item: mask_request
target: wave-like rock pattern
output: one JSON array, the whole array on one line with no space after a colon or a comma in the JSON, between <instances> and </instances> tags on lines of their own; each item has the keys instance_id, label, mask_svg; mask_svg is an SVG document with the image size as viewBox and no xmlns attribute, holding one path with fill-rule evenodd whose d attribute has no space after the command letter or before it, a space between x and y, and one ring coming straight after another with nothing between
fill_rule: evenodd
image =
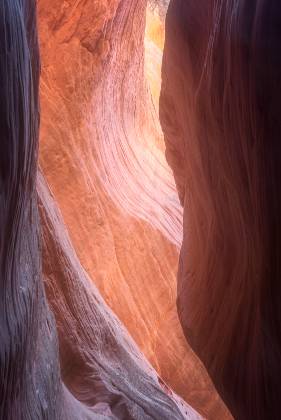
<instances>
[{"instance_id":1,"label":"wave-like rock pattern","mask_svg":"<svg viewBox=\"0 0 281 420\"><path fill-rule=\"evenodd\" d=\"M205 371L186 343L176 313L176 275L179 252L171 242L179 243L181 234L180 210L171 175L167 169L163 151L163 141L157 117L144 75L145 2L139 1L129 5L127 1L96 2L90 1L61 3L54 1L51 11L48 0L39 0L39 22L42 57L42 74L41 85L42 117L40 151L40 161L44 174L61 210L79 259L109 305L125 325L161 378L188 402L209 417L224 416L225 411ZM157 229L153 228L156 212L159 217ZM144 221L147 211L150 215L150 224Z\"/></svg>"},{"instance_id":2,"label":"wave-like rock pattern","mask_svg":"<svg viewBox=\"0 0 281 420\"><path fill-rule=\"evenodd\" d=\"M42 225L43 243L43 272L47 297L56 319L58 331L62 378L67 388L75 398L86 407L82 409L91 413L90 407L94 407L93 412L103 414L106 418L139 419L165 419L197 419L201 418L192 408L187 405L168 388L145 359L123 326L106 304L84 270L79 261L72 246L60 213L41 174L40 173L37 186Z\"/></svg>"},{"instance_id":3,"label":"wave-like rock pattern","mask_svg":"<svg viewBox=\"0 0 281 420\"><path fill-rule=\"evenodd\" d=\"M92 113L95 143L94 145L98 160L98 174L110 197L129 214L146 221L161 232L173 243L180 247L182 236L182 212L175 189L173 180L160 147L162 134L144 75L144 53L145 13L146 1L139 1L129 7L124 2L120 4L109 31L102 35L115 45L108 55L106 63L103 68L103 76L95 92ZM97 100L101 105L96 107Z\"/></svg>"},{"instance_id":4,"label":"wave-like rock pattern","mask_svg":"<svg viewBox=\"0 0 281 420\"><path fill-rule=\"evenodd\" d=\"M55 203L50 195L42 176L38 177L38 188L43 232L43 276L41 263L41 247L36 188L39 114L38 105L39 60L35 15L35 0L15 1L6 0L1 3L0 14L1 60L0 65L1 91L1 147L6 160L1 160L1 251L0 255L1 279L1 307L0 386L1 394L0 419L102 419L117 418L148 419L155 418L178 419L195 419L200 417L161 382L158 376L145 360L126 331L105 304L82 268L72 248ZM54 311L55 319L46 300L43 284L43 277L50 307Z\"/></svg>"},{"instance_id":5,"label":"wave-like rock pattern","mask_svg":"<svg viewBox=\"0 0 281 420\"><path fill-rule=\"evenodd\" d=\"M75 13L71 8L66 22L71 22L72 14L80 19L72 23L71 31L65 23L57 32L53 30L59 15L59 9L54 17L48 15L49 5L41 1L39 11L42 53L43 58L41 90L42 100L42 121L40 157L43 170L61 208L75 245L84 267L92 276L108 302L126 324L148 356L153 358L156 366L158 357L153 356L160 350L161 314L166 313L168 317L172 317L171 307L175 298L174 283L177 260L177 251L161 235L142 222L117 209L115 205L105 192L104 183L100 180L98 164L100 154L99 147L104 148L105 137L101 140L95 136L95 125L104 124L107 135L113 137L117 128L109 122L108 127L113 129L109 134L106 119L102 117L100 122L93 119L93 104L102 111L107 112L107 96L96 94L105 72L104 57L98 44L111 45L119 51L121 60L123 51L116 45L114 36L110 42L103 39L96 45L88 46L87 39L80 41L83 25L82 14L86 20L84 24L88 29L90 19L94 34L98 33L105 26L115 25L111 20L112 16L104 8L98 13L99 1L90 18L86 8L87 3L81 4ZM144 32L144 8L132 9L129 15L125 8L122 15L127 17L124 21L132 25L134 16L142 15L142 27L138 22L134 27ZM114 168L118 163L111 159L111 152L105 148L104 152L108 158L107 165L113 178ZM136 44L131 30L128 35L132 37L131 51L135 52L132 46L139 46L142 55L142 47L140 35ZM126 183L135 183L134 166L131 167L131 175L127 174ZM127 68L133 73L129 58L123 64L123 75ZM134 126L134 114L132 108L127 116L131 125ZM139 172L137 181L140 185L145 173ZM134 203L142 201L140 192L134 198ZM120 133L120 138L115 138L116 143L123 141ZM103 16L101 21L95 20L95 16ZM124 176L116 173L116 183L119 175L124 181ZM116 28L122 33L122 26L116 25ZM138 83L139 71L136 71L136 83ZM124 105L120 98L118 109ZM131 163L129 155L125 165ZM142 156L144 150L137 146ZM79 20L79 30L73 33L78 25Z\"/></svg>"},{"instance_id":6,"label":"wave-like rock pattern","mask_svg":"<svg viewBox=\"0 0 281 420\"><path fill-rule=\"evenodd\" d=\"M47 412L50 418L60 418L64 399L61 386L55 327L45 299L41 273L39 219L36 201L36 190L35 186L38 131L38 90L39 68L38 49L36 33L34 4L30 1L3 1L0 5L0 50L1 54L0 67L0 87L1 91L0 116L1 120L0 213L1 230L0 243L0 267L1 271L0 316L0 419L43 418Z\"/></svg>"},{"instance_id":7,"label":"wave-like rock pattern","mask_svg":"<svg viewBox=\"0 0 281 420\"><path fill-rule=\"evenodd\" d=\"M139 217L150 209L156 214L153 209L159 193L161 200L157 203L162 206L174 187L164 159L162 134L159 130L159 124L144 76L144 58L145 4L142 0L130 5L125 1L110 2L110 7L103 2L98 0L92 8L92 2L68 2L68 6L55 1L51 11L47 0L39 0L40 37L42 56L42 76L41 85L42 117L40 151L40 160L44 174L52 190L61 210L79 258L109 305L125 325L141 349L163 379L188 402L210 418L223 417L227 413L215 392L212 384L203 368L186 343L176 313L176 277L178 254L176 247L157 230ZM172 207L161 210L162 214L169 214L173 242L179 242L181 226L176 229L174 210L180 206L173 190ZM136 213L132 218L119 199L125 195L129 196ZM147 178L150 197L144 191L144 212L141 192ZM108 196L113 182L116 186L118 198ZM137 162L144 156L150 166L142 166ZM151 153L155 154L161 165L153 163ZM153 185L152 180L158 178L158 170L161 179ZM168 219L163 215L162 228ZM133 93L127 93L125 89L133 89ZM104 175L105 168L108 173L108 178ZM125 177L120 172L124 171Z\"/></svg>"}]
</instances>

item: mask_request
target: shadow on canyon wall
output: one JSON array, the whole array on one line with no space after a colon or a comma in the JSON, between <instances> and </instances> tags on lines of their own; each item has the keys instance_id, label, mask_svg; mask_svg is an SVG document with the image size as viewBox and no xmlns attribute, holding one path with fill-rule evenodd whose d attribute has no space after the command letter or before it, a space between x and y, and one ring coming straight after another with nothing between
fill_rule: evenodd
<instances>
[{"instance_id":1,"label":"shadow on canyon wall","mask_svg":"<svg viewBox=\"0 0 281 420\"><path fill-rule=\"evenodd\" d=\"M128 8L128 0L105 1L59 2L39 1L39 18L43 21L42 42L44 57L42 84L43 112L42 170L38 170L39 106L38 98L40 69L35 0L1 0L0 5L0 126L1 138L0 171L0 268L1 272L0 319L0 418L4 420L51 419L200 419L200 415L165 383L159 373L175 369L183 361L173 378L173 389L181 382L181 394L209 419L225 419L229 417L203 370L183 343L177 323L171 323L165 313L159 349L153 352L146 344L153 328L157 329L168 301L152 292L154 286L161 287L165 258L174 260L176 254L167 242L179 243L181 210L160 152L148 139L158 131L148 115L151 109L143 76L143 41L146 0L138 0ZM281 370L281 317L280 296L281 205L280 124L279 111L281 56L281 9L276 0L194 2L189 0L172 0L167 15L160 104L160 115L166 143L166 158L172 169L184 215L183 237L178 274L178 314L187 340L204 363L221 396L237 420L278 420ZM142 220L135 222L116 213L105 235L126 223L145 237L160 274L148 277L143 296L140 288L130 301L136 306L137 322L128 324L138 342L138 346L92 282L92 253L85 256L92 232L82 218L102 229L109 220L103 220L90 197L94 192L107 211L111 206L108 195L121 207ZM122 311L119 300L127 301L129 297L113 282L115 296L108 299L115 311ZM154 166L161 168L161 178L158 183L159 199L153 195ZM142 209L136 207L135 192L146 197ZM148 230L144 222L148 222L162 232L162 236ZM145 328L139 328L144 312L150 318ZM88 218L82 210L90 204L93 211ZM149 353L158 371L153 368L144 355ZM106 269L111 263L110 253L104 255ZM57 203L57 197L66 218L66 226ZM146 293L149 305L143 307L141 301ZM45 178L51 181L55 194L51 192ZM89 264L86 272L79 259ZM116 190L122 177L122 189ZM94 239L104 240L104 233ZM195 381L192 395L190 381ZM65 210L70 204L77 209ZM58 184L62 174L65 183ZM94 84L94 93L88 88Z\"/></svg>"},{"instance_id":2,"label":"shadow on canyon wall","mask_svg":"<svg viewBox=\"0 0 281 420\"><path fill-rule=\"evenodd\" d=\"M281 307L280 303L281 247L281 120L280 116L281 72L281 9L279 1L207 1L171 0L166 21L166 39L162 71L162 87L160 103L160 116L165 136L167 159L173 170L184 211L184 235L178 274L178 312L186 338L207 368L219 392L236 419L280 419L281 375Z\"/></svg>"}]
</instances>

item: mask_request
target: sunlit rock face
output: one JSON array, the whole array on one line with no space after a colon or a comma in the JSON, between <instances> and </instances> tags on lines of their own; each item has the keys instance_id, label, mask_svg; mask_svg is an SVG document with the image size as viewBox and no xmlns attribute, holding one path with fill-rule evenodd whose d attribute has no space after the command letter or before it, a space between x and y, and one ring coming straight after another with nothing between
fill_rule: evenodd
<instances>
[{"instance_id":1,"label":"sunlit rock face","mask_svg":"<svg viewBox=\"0 0 281 420\"><path fill-rule=\"evenodd\" d=\"M81 420L92 419L200 419L199 415L168 388L142 355L126 330L105 303L82 267L71 244L61 216L42 175L37 173L39 113L38 91L39 85L39 59L35 16L36 10L34 1L6 1L0 4L0 38L1 60L0 64L1 98L1 178L0 213L1 229L0 266L1 270L0 343L0 387L1 393L0 418L9 420L20 419ZM41 229L39 225L38 200L40 209ZM43 265L40 257L43 249Z\"/></svg>"},{"instance_id":2,"label":"sunlit rock face","mask_svg":"<svg viewBox=\"0 0 281 420\"><path fill-rule=\"evenodd\" d=\"M39 0L39 20L42 63L41 98L42 109L40 153L41 166L63 215L76 251L84 267L108 304L124 323L145 355L168 385L209 418L224 417L226 412L203 368L186 343L176 312L176 276L178 261L178 250L182 235L182 213L172 173L165 160L163 137L157 113L160 84L160 70L164 37L163 17L149 10L150 16L146 22L146 1L138 1L128 7L128 1L94 2L55 2L51 11L47 0ZM157 48L156 56L151 46L152 42Z\"/></svg>"},{"instance_id":3,"label":"sunlit rock face","mask_svg":"<svg viewBox=\"0 0 281 420\"><path fill-rule=\"evenodd\" d=\"M158 9L149 4L146 11L146 27L144 43L145 51L145 63L144 61L145 76L147 80L157 114L159 114L159 101L161 86L161 72L164 43L165 33L165 17L160 15Z\"/></svg>"},{"instance_id":4,"label":"sunlit rock face","mask_svg":"<svg viewBox=\"0 0 281 420\"><path fill-rule=\"evenodd\" d=\"M69 23L54 30L62 21L60 5L52 17L48 12L50 3L41 1L39 5L39 16L41 35L42 73L41 89L42 115L40 154L40 162L62 211L81 261L110 305L127 326L155 366L161 358L157 354L171 352L169 357L182 358L162 346L161 336L165 327L164 318L173 320L176 316L172 304L175 300L175 275L177 264L177 249L164 237L165 233L176 241L180 241L181 222L178 202L169 171L155 141L150 141L155 154L149 149L149 140L146 131L154 140L156 130L147 102L136 101L138 91L140 99L148 93L143 78L143 51L142 46L145 24L145 2L138 2L136 7L129 8L124 3L112 5L112 14L107 13L107 7L98 12L101 2L89 13L84 3L69 9L65 20ZM86 27L91 26L94 33L99 33L100 44L107 45L107 55L100 54L100 49L91 41L91 51L82 44L80 30L84 35L81 14L87 19L84 23ZM163 234L151 228L149 224L130 216L128 212L149 219L163 229ZM165 183L154 167L159 156L160 172L171 184ZM158 197L155 191L159 191L159 197L167 200L166 209L157 203ZM171 341L178 340L175 329L171 327L173 331ZM73 25L74 33L69 29L69 25ZM173 216L176 222L169 223ZM75 32L76 25L80 29ZM167 191L171 191L170 198Z\"/></svg>"},{"instance_id":5,"label":"sunlit rock face","mask_svg":"<svg viewBox=\"0 0 281 420\"><path fill-rule=\"evenodd\" d=\"M167 160L173 170L180 198L184 208L183 237L178 276L178 312L187 340L204 362L217 388L235 417L240 420L257 419L280 419L281 374L280 247L280 167L281 156L280 147L280 68L281 12L279 2L210 1L206 2L173 0L170 5L167 16L160 105L160 115L165 138Z\"/></svg>"}]
</instances>

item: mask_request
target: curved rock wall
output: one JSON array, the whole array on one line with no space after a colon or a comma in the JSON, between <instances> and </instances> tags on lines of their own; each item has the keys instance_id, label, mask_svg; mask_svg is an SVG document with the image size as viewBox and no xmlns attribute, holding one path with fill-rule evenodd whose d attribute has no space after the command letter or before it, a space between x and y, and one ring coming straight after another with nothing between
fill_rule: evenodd
<instances>
[{"instance_id":1,"label":"curved rock wall","mask_svg":"<svg viewBox=\"0 0 281 420\"><path fill-rule=\"evenodd\" d=\"M0 419L28 418L30 411L35 417L42 418L47 411L52 418L60 415L64 399L60 382L60 374L54 321L47 307L41 275L39 219L36 203L36 190L35 185L38 141L38 98L39 62L34 5L32 1L21 2L5 1L0 4L0 83L1 95L0 114L1 118L0 211L1 234L0 239L0 267L1 271L0 320Z\"/></svg>"},{"instance_id":2,"label":"curved rock wall","mask_svg":"<svg viewBox=\"0 0 281 420\"><path fill-rule=\"evenodd\" d=\"M42 226L43 248L43 272L48 300L56 320L59 342L61 373L63 382L67 388L67 394L71 395L77 406L77 418L86 418L96 418L95 415L100 414L103 418L136 419L164 418L171 419L200 419L199 415L168 388L143 356L123 326L106 304L82 267L72 246L61 215L42 175L39 174L37 186Z\"/></svg>"},{"instance_id":3,"label":"curved rock wall","mask_svg":"<svg viewBox=\"0 0 281 420\"><path fill-rule=\"evenodd\" d=\"M138 1L128 7L128 2L95 2L95 7L89 6L88 2L55 4L51 11L47 0L39 0L39 16L42 62L41 98L42 112L40 160L43 171L58 203L80 260L107 302L128 329L146 356L164 380L178 393L203 413L211 417L226 412L200 363L186 344L176 313L176 275L178 259L177 247L181 240L181 211L172 176L163 154L164 142L158 119L157 110L144 75L144 44L146 1Z\"/></svg>"},{"instance_id":4,"label":"curved rock wall","mask_svg":"<svg viewBox=\"0 0 281 420\"><path fill-rule=\"evenodd\" d=\"M124 141L123 125L116 127L119 119L127 118L128 124L134 126L134 98L114 104L118 113L122 107L132 104L132 108L126 111L125 117L116 116L115 121L111 115L107 124L103 117L94 119L94 105L97 113L114 113L110 99L115 93L103 94L103 76L106 82L109 77L107 69L100 56L93 46L91 52L81 44L78 32L67 43L63 41L66 28L62 27L58 34L53 31L54 21L48 21L48 3L40 2L39 13L43 62L41 88L42 110L40 157L42 168L61 208L75 246L84 267L94 279L106 300L127 326L148 357L157 365L156 353L161 352L161 320L163 314L170 319L173 315L171 309L175 296L175 275L177 260L177 251L161 234L148 225L120 210L110 198L105 190L106 181L101 179L100 158L100 147L104 153L103 159L108 158L108 172L113 171L117 164L122 166L115 175L115 182L120 178L119 189L123 195L122 182L130 183L139 182L147 175L139 172L137 179L134 174L134 166L127 168L127 164L131 163L131 155L122 157L121 165L112 155L110 147L105 148L105 142L114 140L113 149L120 148L119 142ZM129 33L133 43L129 50L135 56L134 66L130 67L129 57L124 60L121 81L127 70L133 72L136 65L136 83L140 84L139 73L142 69L135 45L134 36L141 42L141 31L132 36L132 27ZM134 26L144 30L144 3L139 3L140 12L128 16L129 10L120 8L118 13L128 25L132 25L132 18L138 19ZM107 136L97 138L95 127L104 123L104 132ZM106 14L107 25L123 33L122 25L115 25ZM137 197L140 206L142 202L142 195L140 191L133 198L135 205ZM120 174L123 164L127 171L131 170L132 175ZM115 31L111 41L113 47L118 39ZM116 48L122 61L122 51L117 43ZM119 129L121 134L117 139L115 135ZM118 78L118 72L114 72L113 77ZM92 9L92 14L96 16L96 9ZM120 86L116 85L118 96ZM115 173L110 173L111 181Z\"/></svg>"},{"instance_id":5,"label":"curved rock wall","mask_svg":"<svg viewBox=\"0 0 281 420\"><path fill-rule=\"evenodd\" d=\"M170 5L166 25L166 40L164 54L160 111L165 137L167 158L173 170L184 211L184 231L178 275L178 311L187 340L204 362L217 388L237 419L278 419L280 415L281 376L280 305L280 178L280 66L281 16L279 2L212 1L204 2L173 0Z\"/></svg>"},{"instance_id":6,"label":"curved rock wall","mask_svg":"<svg viewBox=\"0 0 281 420\"><path fill-rule=\"evenodd\" d=\"M213 416L219 412L226 413L204 370L185 342L176 313L176 274L178 258L177 247L181 240L181 211L171 172L167 165L163 151L163 140L156 109L144 73L144 44L146 1L137 1L129 7L126 1L110 2L110 7L103 7L100 0L95 7L88 6L88 2L57 4L50 13L48 0L39 0L39 15L42 62L41 96L42 108L40 163L61 210L80 260L109 305L126 326L146 356L164 380L178 393L203 413Z\"/></svg>"},{"instance_id":7,"label":"curved rock wall","mask_svg":"<svg viewBox=\"0 0 281 420\"><path fill-rule=\"evenodd\" d=\"M35 14L35 1L11 1L7 0L0 5L1 62L0 66L1 90L1 147L5 160L1 159L1 238L0 259L2 290L1 297L0 388L1 392L0 411L1 419L89 419L140 418L195 419L201 418L167 387L146 361L124 328L108 308L87 277L72 248L59 213L41 174L37 177L38 132L39 122L38 102L39 60ZM43 276L41 262L41 246L37 203L36 180L41 213L43 248ZM52 313L47 303L43 283L43 277L47 295Z\"/></svg>"},{"instance_id":8,"label":"curved rock wall","mask_svg":"<svg viewBox=\"0 0 281 420\"><path fill-rule=\"evenodd\" d=\"M39 65L34 1L4 0L0 6L1 66L1 133L2 139L0 215L2 228L0 253L2 289L1 320L1 395L0 414L4 419L33 418L61 419L118 418L165 418L170 419L201 418L196 412L170 389L169 385L210 418L223 417L226 412L202 366L186 344L175 311L175 274L178 256L176 247L181 241L181 212L173 180L164 158L162 137L154 103L144 76L144 39L146 2L140 1L128 6L128 1L67 1L50 5L46 0L39 0L39 16L43 62L41 83L42 121L40 159L43 170L61 207L77 251L86 270L81 265L72 246L59 211L40 173L37 184L42 225L43 251L43 275L41 264L41 248L37 210L36 184L38 128L38 93ZM91 275L107 301L128 328L140 346L141 352L126 330L101 297L86 271ZM152 368L143 353L149 358L159 373Z\"/></svg>"}]
</instances>

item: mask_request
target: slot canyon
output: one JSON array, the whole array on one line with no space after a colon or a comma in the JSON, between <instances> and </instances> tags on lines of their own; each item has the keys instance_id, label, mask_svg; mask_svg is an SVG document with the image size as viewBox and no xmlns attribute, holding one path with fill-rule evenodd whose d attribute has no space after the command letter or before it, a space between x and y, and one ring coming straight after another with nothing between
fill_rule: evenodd
<instances>
[{"instance_id":1,"label":"slot canyon","mask_svg":"<svg viewBox=\"0 0 281 420\"><path fill-rule=\"evenodd\" d=\"M279 136L281 132L279 111L281 56L281 9L275 0L209 0L62 0L0 0L1 153L0 158L0 253L1 275L0 344L0 420L174 419L247 420L279 420L281 413L281 316L279 271L281 246L281 190Z\"/></svg>"}]
</instances>

